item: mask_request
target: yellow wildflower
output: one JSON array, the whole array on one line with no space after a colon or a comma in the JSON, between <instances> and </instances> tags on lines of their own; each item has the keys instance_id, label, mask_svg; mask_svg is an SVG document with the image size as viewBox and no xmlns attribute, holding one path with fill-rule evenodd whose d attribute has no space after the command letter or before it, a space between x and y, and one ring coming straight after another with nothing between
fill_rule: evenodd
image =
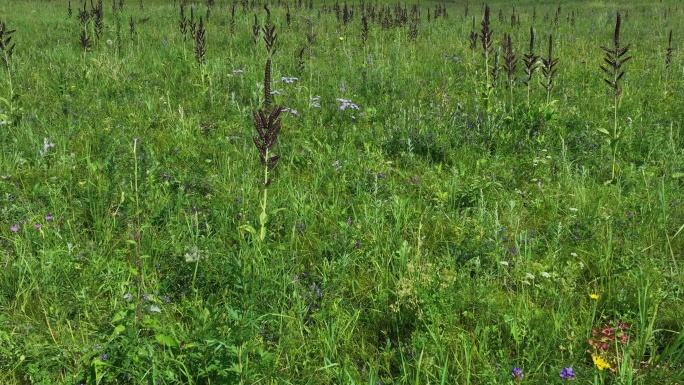
<instances>
[{"instance_id":1,"label":"yellow wildflower","mask_svg":"<svg viewBox=\"0 0 684 385\"><path fill-rule=\"evenodd\" d=\"M340 36L339 39L341 42L344 40L344 37Z\"/></svg>"},{"instance_id":2,"label":"yellow wildflower","mask_svg":"<svg viewBox=\"0 0 684 385\"><path fill-rule=\"evenodd\" d=\"M611 367L602 357L596 356L592 356L593 361L598 370L601 371L605 369L610 369Z\"/></svg>"},{"instance_id":3,"label":"yellow wildflower","mask_svg":"<svg viewBox=\"0 0 684 385\"><path fill-rule=\"evenodd\" d=\"M598 300L599 299L599 295L594 293L593 293L589 295L590 299L594 300Z\"/></svg>"}]
</instances>

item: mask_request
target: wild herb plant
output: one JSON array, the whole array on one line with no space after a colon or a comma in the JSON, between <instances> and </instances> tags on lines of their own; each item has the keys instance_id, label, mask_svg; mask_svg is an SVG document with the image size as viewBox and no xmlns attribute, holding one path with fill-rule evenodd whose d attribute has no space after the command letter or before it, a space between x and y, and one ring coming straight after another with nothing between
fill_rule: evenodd
<instances>
[{"instance_id":1,"label":"wild herb plant","mask_svg":"<svg viewBox=\"0 0 684 385\"><path fill-rule=\"evenodd\" d=\"M362 24L361 29L361 38L363 46L366 46L367 43L369 30L368 23L366 15L363 15L361 20Z\"/></svg>"},{"instance_id":2,"label":"wild herb plant","mask_svg":"<svg viewBox=\"0 0 684 385\"><path fill-rule=\"evenodd\" d=\"M9 30L6 25L4 21L0 21L0 51L2 54L2 63L9 74L9 69L15 46L15 43L12 43L12 36L16 30Z\"/></svg>"},{"instance_id":3,"label":"wild herb plant","mask_svg":"<svg viewBox=\"0 0 684 385\"><path fill-rule=\"evenodd\" d=\"M267 13L267 18L263 28L265 47L266 45L267 56L264 74L264 99L263 108L252 111L256 133L253 137L253 141L259 153L260 162L264 168L264 176L261 182L263 186L263 198L261 202L261 213L259 217L260 229L258 236L258 240L262 242L266 239L266 225L269 220L269 215L267 211L267 198L268 188L272 180L269 174L276 166L280 158L280 154L273 154L273 150L277 141L282 125L281 121L279 117L283 107L277 105L271 108L271 75L272 57L275 51L275 44L277 36L275 32L275 26L271 22L270 10L266 4L264 8Z\"/></svg>"},{"instance_id":4,"label":"wild herb plant","mask_svg":"<svg viewBox=\"0 0 684 385\"><path fill-rule=\"evenodd\" d=\"M259 41L259 39L261 28L260 24L259 26L258 18L256 14L254 14L254 23L252 26L252 43L256 45Z\"/></svg>"},{"instance_id":5,"label":"wild herb plant","mask_svg":"<svg viewBox=\"0 0 684 385\"><path fill-rule=\"evenodd\" d=\"M8 108L4 111L0 110L0 121L8 125L10 117L14 112L15 109L14 104L16 98L12 76L12 58L14 51L15 45L12 41L12 37L16 30L9 30L4 21L0 21L0 52L3 65L7 75L7 81L9 92L9 97L7 98L0 97L0 101Z\"/></svg>"},{"instance_id":6,"label":"wild herb plant","mask_svg":"<svg viewBox=\"0 0 684 385\"><path fill-rule=\"evenodd\" d=\"M470 45L470 49L474 51L477 49L478 44L478 34L476 30L475 29L475 18L473 15L472 22L472 27L471 31L469 35Z\"/></svg>"},{"instance_id":7,"label":"wild herb plant","mask_svg":"<svg viewBox=\"0 0 684 385\"><path fill-rule=\"evenodd\" d=\"M91 15L93 23L93 29L95 37L98 42L103 31L104 26L103 13L103 4L102 0L98 0L93 7L91 2Z\"/></svg>"},{"instance_id":8,"label":"wild herb plant","mask_svg":"<svg viewBox=\"0 0 684 385\"><path fill-rule=\"evenodd\" d=\"M507 86L509 89L509 103L511 103L511 108L512 110L513 96L513 88L515 80L516 71L518 59L515 53L512 42L511 35L509 34L504 34L504 43L503 47L504 63L504 69L506 73L507 77Z\"/></svg>"},{"instance_id":9,"label":"wild herb plant","mask_svg":"<svg viewBox=\"0 0 684 385\"><path fill-rule=\"evenodd\" d=\"M194 7L190 6L190 17L188 21L190 36L194 39L196 38L197 26L197 22L194 15Z\"/></svg>"},{"instance_id":10,"label":"wild herb plant","mask_svg":"<svg viewBox=\"0 0 684 385\"><path fill-rule=\"evenodd\" d=\"M491 104L491 99L493 91L493 82L490 78L490 70L492 74L498 74L498 61L495 66L490 69L490 59L494 50L492 38L493 31L491 27L490 16L490 9L488 5L485 5L484 16L481 24L480 39L482 50L484 66L485 78L484 88L483 92L484 96L483 98L485 106L485 110L489 111Z\"/></svg>"},{"instance_id":11,"label":"wild herb plant","mask_svg":"<svg viewBox=\"0 0 684 385\"><path fill-rule=\"evenodd\" d=\"M199 24L197 30L195 34L195 57L199 65L201 66L205 63L206 45L206 35L205 37L206 32L203 21L201 15L199 19Z\"/></svg>"},{"instance_id":12,"label":"wild herb plant","mask_svg":"<svg viewBox=\"0 0 684 385\"><path fill-rule=\"evenodd\" d=\"M188 27L189 22L185 15L185 3L181 1L180 8L180 15L178 24L179 28L179 32L181 33L183 40L184 41L185 41L187 37Z\"/></svg>"},{"instance_id":13,"label":"wild herb plant","mask_svg":"<svg viewBox=\"0 0 684 385\"><path fill-rule=\"evenodd\" d=\"M551 101L551 92L554 87L554 77L557 70L556 66L559 59L553 57L553 36L549 34L547 56L542 58L542 62L541 69L544 79L542 85L547 92L546 102L548 105Z\"/></svg>"},{"instance_id":14,"label":"wild herb plant","mask_svg":"<svg viewBox=\"0 0 684 385\"><path fill-rule=\"evenodd\" d=\"M412 41L416 40L418 36L418 32L420 24L420 14L418 6L414 5L411 10L411 14L410 15L408 24L409 24L407 35L408 39Z\"/></svg>"},{"instance_id":15,"label":"wild herb plant","mask_svg":"<svg viewBox=\"0 0 684 385\"><path fill-rule=\"evenodd\" d=\"M527 90L527 106L529 110L530 104L531 82L534 74L538 68L538 62L539 56L534 54L534 42L535 38L534 33L534 28L530 26L530 36L529 51L523 55L523 60L525 64L525 76L524 80Z\"/></svg>"},{"instance_id":16,"label":"wild herb plant","mask_svg":"<svg viewBox=\"0 0 684 385\"><path fill-rule=\"evenodd\" d=\"M231 36L235 34L235 17L236 1L234 1L231 3L231 7L230 26L230 32Z\"/></svg>"},{"instance_id":17,"label":"wild herb plant","mask_svg":"<svg viewBox=\"0 0 684 385\"><path fill-rule=\"evenodd\" d=\"M78 18L80 26L80 30L79 41L84 54L89 50L92 45L92 41L90 35L89 28L90 30L90 24L91 14L92 13L88 12L86 3L84 2L82 10L79 10L79 14Z\"/></svg>"},{"instance_id":18,"label":"wild herb plant","mask_svg":"<svg viewBox=\"0 0 684 385\"><path fill-rule=\"evenodd\" d=\"M629 44L622 46L620 42L621 17L618 11L616 18L616 22L612 47L601 46L605 54L605 65L599 66L607 76L604 80L611 88L613 97L612 111L613 113L613 128L610 132L604 128L599 127L598 130L606 136L611 150L611 162L612 164L610 181L614 182L616 177L617 157L618 146L624 131L620 129L618 119L618 110L622 93L620 82L625 73L623 65L630 60L633 56L626 56L630 48Z\"/></svg>"},{"instance_id":19,"label":"wild herb plant","mask_svg":"<svg viewBox=\"0 0 684 385\"><path fill-rule=\"evenodd\" d=\"M494 88L498 85L500 70L501 70L500 61L501 51L502 50L498 49L494 52L494 60L491 66L491 87Z\"/></svg>"},{"instance_id":20,"label":"wild herb plant","mask_svg":"<svg viewBox=\"0 0 684 385\"><path fill-rule=\"evenodd\" d=\"M670 66L672 59L672 55L674 51L674 49L672 46L672 30L670 30L669 33L668 42L668 46L665 53L665 79L666 83L667 83L670 73Z\"/></svg>"}]
</instances>

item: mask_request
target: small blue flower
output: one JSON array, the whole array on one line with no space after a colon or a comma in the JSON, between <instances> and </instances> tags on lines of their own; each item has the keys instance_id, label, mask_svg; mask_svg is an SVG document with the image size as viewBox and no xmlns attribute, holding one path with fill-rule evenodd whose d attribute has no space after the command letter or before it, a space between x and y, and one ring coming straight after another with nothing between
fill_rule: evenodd
<instances>
[{"instance_id":1,"label":"small blue flower","mask_svg":"<svg viewBox=\"0 0 684 385\"><path fill-rule=\"evenodd\" d=\"M106 354L102 354L104 355L100 356L100 361L104 361L103 362L107 360L107 356Z\"/></svg>"}]
</instances>

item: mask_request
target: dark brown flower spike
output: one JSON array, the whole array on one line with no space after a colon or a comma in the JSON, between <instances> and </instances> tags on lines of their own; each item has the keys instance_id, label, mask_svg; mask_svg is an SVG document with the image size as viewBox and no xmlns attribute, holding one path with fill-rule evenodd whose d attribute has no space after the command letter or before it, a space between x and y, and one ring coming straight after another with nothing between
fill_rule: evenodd
<instances>
[{"instance_id":1,"label":"dark brown flower spike","mask_svg":"<svg viewBox=\"0 0 684 385\"><path fill-rule=\"evenodd\" d=\"M261 162L263 166L267 167L269 172L274 169L280 157L279 153L275 155L270 155L277 141L278 135L282 126L279 116L282 110L282 106L276 106L267 117L263 110L253 110L254 126L258 134L253 137L253 141L259 153ZM263 184L267 187L271 181L270 178Z\"/></svg>"},{"instance_id":2,"label":"dark brown flower spike","mask_svg":"<svg viewBox=\"0 0 684 385\"><path fill-rule=\"evenodd\" d=\"M625 57L631 45L620 46L620 37L621 17L618 11L617 16L614 37L614 45L611 49L604 46L600 47L605 51L606 55L604 59L607 65L600 65L601 68L607 76L604 80L613 90L615 97L619 97L621 91L619 86L619 82L625 73L622 69L623 65L633 57L629 56Z\"/></svg>"}]
</instances>

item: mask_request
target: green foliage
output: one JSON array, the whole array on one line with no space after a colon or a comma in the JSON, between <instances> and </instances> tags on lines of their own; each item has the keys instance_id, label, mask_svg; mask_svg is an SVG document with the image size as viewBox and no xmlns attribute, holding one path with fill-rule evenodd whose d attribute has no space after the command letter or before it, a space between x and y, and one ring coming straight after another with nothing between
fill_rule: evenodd
<instances>
[{"instance_id":1,"label":"green foliage","mask_svg":"<svg viewBox=\"0 0 684 385\"><path fill-rule=\"evenodd\" d=\"M630 384L671 384L683 382L684 206L681 201L684 179L682 75L677 37L683 35L684 10L673 2L620 4L623 40L630 42L628 74L622 77L627 51L616 36L603 53L599 49L615 32L617 9L609 2L552 4L500 1L488 4L486 24L480 8L451 4L326 4L309 2L270 4L266 16L262 3L183 2L152 1L136 4L73 3L72 18L62 2L19 0L0 5L3 21L11 31L11 60L0 71L0 384L345 384L349 383L390 384L561 384L560 370L570 367L577 383ZM495 61L507 64L506 83Z\"/></svg>"}]
</instances>

